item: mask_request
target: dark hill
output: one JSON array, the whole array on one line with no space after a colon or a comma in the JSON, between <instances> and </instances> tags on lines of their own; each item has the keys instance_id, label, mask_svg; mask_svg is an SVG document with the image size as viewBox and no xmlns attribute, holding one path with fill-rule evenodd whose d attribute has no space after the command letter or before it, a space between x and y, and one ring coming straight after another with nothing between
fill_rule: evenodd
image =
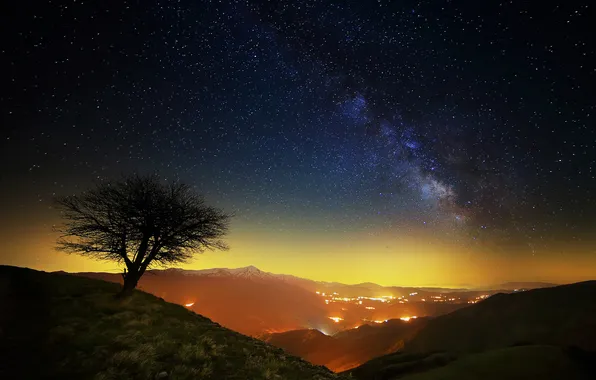
<instances>
[{"instance_id":1,"label":"dark hill","mask_svg":"<svg viewBox=\"0 0 596 380\"><path fill-rule=\"evenodd\" d=\"M460 356L443 353L415 354L397 353L374 359L350 372L352 377L359 380L392 380L396 379L407 380L478 380L524 380L529 379L552 380L590 380L595 378L594 363L594 355L570 348L551 346L530 345L497 349L484 352Z\"/></svg>"},{"instance_id":2,"label":"dark hill","mask_svg":"<svg viewBox=\"0 0 596 380\"><path fill-rule=\"evenodd\" d=\"M122 302L112 297L119 289L118 284L63 274L51 274L20 268L0 266L0 379L154 379L159 374L167 373L167 379L328 379L340 378L325 368L312 365L263 342L229 330L180 306L168 303L151 295L138 291Z\"/></svg>"},{"instance_id":3,"label":"dark hill","mask_svg":"<svg viewBox=\"0 0 596 380\"><path fill-rule=\"evenodd\" d=\"M585 367L590 363L583 363L575 357L572 350L553 346L519 346L489 351L467 356L459 360L455 360L446 366L434 369L427 372L404 377L403 380L435 380L442 379L475 380L479 379L486 380L520 380L535 379L546 380L550 379L579 380L594 380L593 373Z\"/></svg>"},{"instance_id":4,"label":"dark hill","mask_svg":"<svg viewBox=\"0 0 596 380\"><path fill-rule=\"evenodd\" d=\"M552 379L596 379L596 281L585 282L510 294L497 294L479 303L433 319L411 340L407 342L403 351L376 358L350 371L351 376L361 380L386 380L400 378L416 380L433 379L524 379L529 378Z\"/></svg>"},{"instance_id":5,"label":"dark hill","mask_svg":"<svg viewBox=\"0 0 596 380\"><path fill-rule=\"evenodd\" d=\"M596 280L579 283L510 294L497 294L479 303L433 319L416 337L407 344L406 351L413 352L447 351L452 352L475 352L521 344L541 344L565 346L573 345L587 350L596 351Z\"/></svg>"}]
</instances>

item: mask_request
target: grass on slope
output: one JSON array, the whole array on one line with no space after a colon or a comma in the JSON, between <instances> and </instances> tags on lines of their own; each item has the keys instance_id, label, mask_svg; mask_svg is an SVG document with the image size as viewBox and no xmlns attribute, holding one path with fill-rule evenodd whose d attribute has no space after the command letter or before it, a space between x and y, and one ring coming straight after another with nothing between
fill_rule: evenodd
<instances>
[{"instance_id":1,"label":"grass on slope","mask_svg":"<svg viewBox=\"0 0 596 380\"><path fill-rule=\"evenodd\" d=\"M542 380L555 379L575 380L592 379L578 361L573 359L567 350L559 347L549 346L519 346L470 355L454 361L446 366L430 370L426 372L404 377L403 380L441 380L445 379L470 380L500 380L504 379L515 380L540 379Z\"/></svg>"},{"instance_id":2,"label":"grass on slope","mask_svg":"<svg viewBox=\"0 0 596 380\"><path fill-rule=\"evenodd\" d=\"M62 274L51 274L20 268L0 266L0 358L0 379L23 378L98 379L154 379L160 373L167 372L169 379L335 379L341 378L325 368L312 365L267 344L224 328L180 306L168 303L151 295L137 291L128 299L119 302L112 296L120 289L117 284Z\"/></svg>"}]
</instances>

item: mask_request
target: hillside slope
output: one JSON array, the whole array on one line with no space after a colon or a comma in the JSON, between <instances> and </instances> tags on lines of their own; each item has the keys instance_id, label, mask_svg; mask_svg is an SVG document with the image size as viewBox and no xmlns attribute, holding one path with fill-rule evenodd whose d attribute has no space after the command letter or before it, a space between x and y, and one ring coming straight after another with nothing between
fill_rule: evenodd
<instances>
[{"instance_id":1,"label":"hillside slope","mask_svg":"<svg viewBox=\"0 0 596 380\"><path fill-rule=\"evenodd\" d=\"M517 379L521 380L530 379L553 380L588 380L593 379L596 372L594 366L595 355L578 349L551 346L531 345L504 348L473 354L459 356L445 353L412 354L406 353L397 353L376 358L357 368L350 371L352 377L359 380L392 380L396 379L407 380L474 380L479 379L488 380Z\"/></svg>"},{"instance_id":2,"label":"hillside slope","mask_svg":"<svg viewBox=\"0 0 596 380\"><path fill-rule=\"evenodd\" d=\"M575 357L573 351L559 347L549 346L522 346L495 350L467 356L459 360L456 360L445 366L422 373L404 377L403 380L434 380L443 379L474 380L478 379L489 380L500 380L504 379L513 380L540 379L592 380L594 372L587 368L590 363Z\"/></svg>"},{"instance_id":3,"label":"hillside slope","mask_svg":"<svg viewBox=\"0 0 596 380\"><path fill-rule=\"evenodd\" d=\"M429 352L433 351L464 352L476 352L519 344L540 344L566 346L575 346L591 351L596 351L596 280L579 283L510 294L497 294L475 305L435 318L408 343L405 349L409 352Z\"/></svg>"},{"instance_id":4,"label":"hillside slope","mask_svg":"<svg viewBox=\"0 0 596 380\"><path fill-rule=\"evenodd\" d=\"M405 342L410 339L427 323L427 318L418 318L407 322L400 320L390 320L381 324L363 325L356 329L346 330L332 336L325 335L317 330L298 330L268 335L262 338L267 342L284 349L289 353L303 358L314 364L324 365L334 371L343 371L357 366L375 357L387 354L403 348Z\"/></svg>"},{"instance_id":5,"label":"hillside slope","mask_svg":"<svg viewBox=\"0 0 596 380\"><path fill-rule=\"evenodd\" d=\"M431 379L499 379L503 378L580 379L596 378L596 281L579 283L512 294L498 294L471 306L433 319L411 340L407 342L404 351L376 358L350 371L351 375L360 380L386 380L400 378L416 380Z\"/></svg>"},{"instance_id":6,"label":"hillside slope","mask_svg":"<svg viewBox=\"0 0 596 380\"><path fill-rule=\"evenodd\" d=\"M62 274L51 274L20 268L0 266L0 357L0 379L91 379L152 379L166 371L168 379L341 379L324 367L317 367L258 340L245 336L222 327L180 306L168 303L151 295L137 291L128 299L119 302L112 296L120 289L117 284Z\"/></svg>"}]
</instances>

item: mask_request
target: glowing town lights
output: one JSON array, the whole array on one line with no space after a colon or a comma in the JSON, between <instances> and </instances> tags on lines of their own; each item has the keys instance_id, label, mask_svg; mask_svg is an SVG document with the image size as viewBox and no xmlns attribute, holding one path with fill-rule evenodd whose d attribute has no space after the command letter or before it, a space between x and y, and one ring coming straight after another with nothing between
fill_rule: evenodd
<instances>
[{"instance_id":1,"label":"glowing town lights","mask_svg":"<svg viewBox=\"0 0 596 380\"><path fill-rule=\"evenodd\" d=\"M329 319L334 321L336 323L340 323L338 322L343 321L343 318L339 317L328 317Z\"/></svg>"},{"instance_id":2,"label":"glowing town lights","mask_svg":"<svg viewBox=\"0 0 596 380\"><path fill-rule=\"evenodd\" d=\"M188 307L192 307L194 304L194 302L190 302L192 303L187 303L183 306Z\"/></svg>"},{"instance_id":3,"label":"glowing town lights","mask_svg":"<svg viewBox=\"0 0 596 380\"><path fill-rule=\"evenodd\" d=\"M414 302L425 302L448 303L455 304L468 303L472 304L488 298L491 294L486 294L478 295L471 299L456 297L452 294L448 294L428 295L423 298L411 299L405 298L408 296L394 296L386 295L370 297L366 296L352 296L350 297L340 296L340 293L334 292L325 293L316 290L316 294L323 297L325 304L331 306L332 303L349 304L362 305L368 310L382 309L386 305L390 305L396 303L402 304ZM366 300L368 305L372 303L377 302L383 305L368 306L363 302ZM422 296L417 292L411 292L409 296ZM341 311L347 311L347 309L342 307Z\"/></svg>"},{"instance_id":4,"label":"glowing town lights","mask_svg":"<svg viewBox=\"0 0 596 380\"><path fill-rule=\"evenodd\" d=\"M416 316L409 316L405 317L401 317L400 320L408 322L412 319L416 319L418 317Z\"/></svg>"},{"instance_id":5,"label":"glowing town lights","mask_svg":"<svg viewBox=\"0 0 596 380\"><path fill-rule=\"evenodd\" d=\"M389 320L375 320L372 322L379 324L387 322Z\"/></svg>"}]
</instances>

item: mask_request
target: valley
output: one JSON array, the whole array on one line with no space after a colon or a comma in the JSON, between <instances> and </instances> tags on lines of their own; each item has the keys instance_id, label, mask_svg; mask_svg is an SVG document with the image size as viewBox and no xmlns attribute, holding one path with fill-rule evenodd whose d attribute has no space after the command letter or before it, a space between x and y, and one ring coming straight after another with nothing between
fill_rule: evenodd
<instances>
[{"instance_id":1,"label":"valley","mask_svg":"<svg viewBox=\"0 0 596 380\"><path fill-rule=\"evenodd\" d=\"M320 282L289 275L268 273L251 266L237 269L219 268L193 271L177 269L151 270L140 281L139 288L209 318L225 327L260 339L305 359L314 364L323 365L336 372L352 369L374 358L401 350L433 319L481 303L497 293L523 293L534 286L544 287L552 284L515 283L498 285L484 289L459 289L403 287L386 287L371 283L349 285L330 282ZM120 283L121 275L110 273L77 273L77 275Z\"/></svg>"},{"instance_id":2,"label":"valley","mask_svg":"<svg viewBox=\"0 0 596 380\"><path fill-rule=\"evenodd\" d=\"M139 288L173 303L183 305L196 312L206 316L226 327L256 337L267 334L306 329L315 329L329 336L345 330L354 329L367 324L380 324L392 319L439 316L467 306L498 292L513 292L526 290L525 288L484 290L400 287L385 287L370 283L350 285L330 282L320 282L288 275L264 272L253 266L235 269L219 268L193 271L179 269L151 270L139 281ZM119 273L75 273L82 276L114 282L122 282Z\"/></svg>"}]
</instances>

